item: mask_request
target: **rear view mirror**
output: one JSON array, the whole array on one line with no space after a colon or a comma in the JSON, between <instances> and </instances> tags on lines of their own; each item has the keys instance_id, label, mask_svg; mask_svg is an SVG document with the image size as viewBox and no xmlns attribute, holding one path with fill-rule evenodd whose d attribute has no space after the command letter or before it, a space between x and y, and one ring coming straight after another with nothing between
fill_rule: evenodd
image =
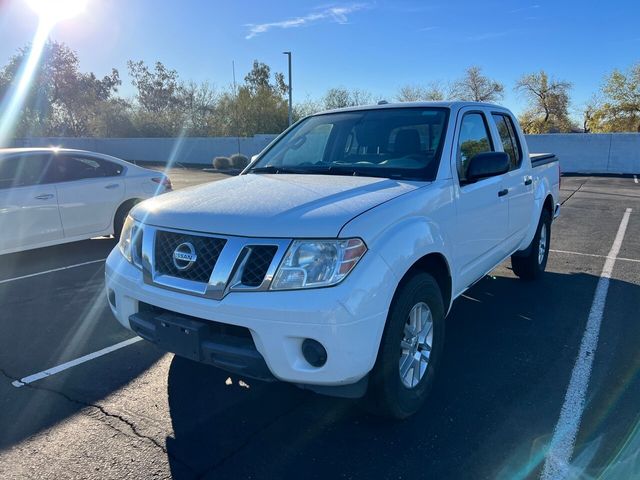
<instances>
[{"instance_id":1,"label":"rear view mirror","mask_svg":"<svg viewBox=\"0 0 640 480\"><path fill-rule=\"evenodd\" d=\"M470 159L466 177L468 182L474 182L481 179L503 174L509 171L510 165L509 156L503 152L484 152L475 155Z\"/></svg>"}]
</instances>

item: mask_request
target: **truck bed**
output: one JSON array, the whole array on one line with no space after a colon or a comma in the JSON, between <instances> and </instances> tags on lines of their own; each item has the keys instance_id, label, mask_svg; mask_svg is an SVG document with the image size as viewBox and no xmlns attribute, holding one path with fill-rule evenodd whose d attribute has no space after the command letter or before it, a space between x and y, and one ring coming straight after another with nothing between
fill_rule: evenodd
<instances>
[{"instance_id":1,"label":"truck bed","mask_svg":"<svg viewBox=\"0 0 640 480\"><path fill-rule=\"evenodd\" d=\"M559 160L555 154L549 153L530 153L529 157L530 157L532 167L536 167L555 162Z\"/></svg>"}]
</instances>

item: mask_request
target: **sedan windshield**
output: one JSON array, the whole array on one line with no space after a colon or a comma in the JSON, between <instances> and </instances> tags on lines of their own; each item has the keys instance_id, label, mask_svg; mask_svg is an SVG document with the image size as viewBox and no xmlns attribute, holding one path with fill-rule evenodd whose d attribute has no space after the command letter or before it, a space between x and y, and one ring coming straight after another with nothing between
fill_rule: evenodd
<instances>
[{"instance_id":1,"label":"sedan windshield","mask_svg":"<svg viewBox=\"0 0 640 480\"><path fill-rule=\"evenodd\" d=\"M431 107L423 108L410 107L351 111L316 115L303 120L271 147L251 169L249 173L278 173L355 175L426 180L433 180L436 176L445 135L448 109Z\"/></svg>"}]
</instances>

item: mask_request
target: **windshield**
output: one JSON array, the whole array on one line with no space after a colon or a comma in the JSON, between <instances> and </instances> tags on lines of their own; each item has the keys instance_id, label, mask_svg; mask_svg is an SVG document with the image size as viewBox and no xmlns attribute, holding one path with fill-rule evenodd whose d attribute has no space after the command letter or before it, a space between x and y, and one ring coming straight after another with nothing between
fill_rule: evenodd
<instances>
[{"instance_id":1,"label":"windshield","mask_svg":"<svg viewBox=\"0 0 640 480\"><path fill-rule=\"evenodd\" d=\"M316 115L303 120L271 147L251 169L249 173L296 173L354 175L431 180L436 176L445 135L448 109L430 107L426 108L402 108L353 111Z\"/></svg>"}]
</instances>

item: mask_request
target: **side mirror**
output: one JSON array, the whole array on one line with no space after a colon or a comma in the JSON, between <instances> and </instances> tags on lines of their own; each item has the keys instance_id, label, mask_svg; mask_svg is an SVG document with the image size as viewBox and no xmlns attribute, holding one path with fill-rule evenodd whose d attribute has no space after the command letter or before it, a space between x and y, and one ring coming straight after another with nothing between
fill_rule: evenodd
<instances>
[{"instance_id":1,"label":"side mirror","mask_svg":"<svg viewBox=\"0 0 640 480\"><path fill-rule=\"evenodd\" d=\"M509 171L510 167L510 163L509 156L503 152L484 152L475 155L470 159L466 177L468 182L474 182L478 180L503 174Z\"/></svg>"}]
</instances>

